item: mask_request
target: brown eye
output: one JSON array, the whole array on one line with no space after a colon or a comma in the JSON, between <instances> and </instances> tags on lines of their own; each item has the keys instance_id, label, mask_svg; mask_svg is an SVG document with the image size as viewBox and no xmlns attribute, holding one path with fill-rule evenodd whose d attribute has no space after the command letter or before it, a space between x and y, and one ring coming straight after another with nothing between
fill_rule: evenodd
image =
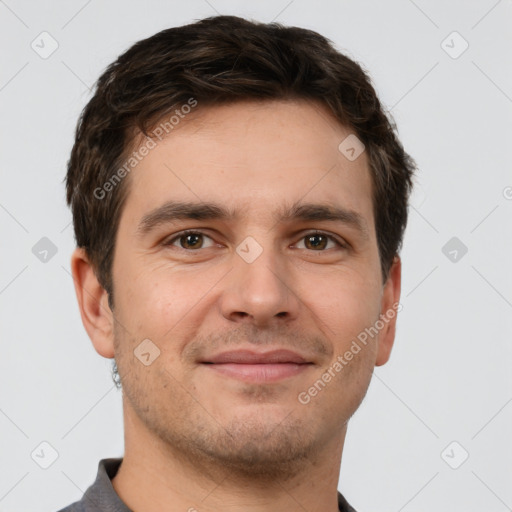
<instances>
[{"instance_id":1,"label":"brown eye","mask_svg":"<svg viewBox=\"0 0 512 512\"><path fill-rule=\"evenodd\" d=\"M176 247L186 250L195 250L203 248L205 238L211 240L211 238L204 234L200 232L196 231L186 231L179 234L164 244L165 245L171 245L176 246L175 242L179 242L179 245Z\"/></svg>"},{"instance_id":2,"label":"brown eye","mask_svg":"<svg viewBox=\"0 0 512 512\"><path fill-rule=\"evenodd\" d=\"M195 249L202 245L202 235L200 234L187 234L189 235L184 235L180 237L180 243L182 247L182 248L189 249Z\"/></svg>"},{"instance_id":3,"label":"brown eye","mask_svg":"<svg viewBox=\"0 0 512 512\"><path fill-rule=\"evenodd\" d=\"M318 249L325 249L326 246L328 241L326 236L314 234L315 235L309 235L305 237L306 243L307 244L305 244L307 248Z\"/></svg>"},{"instance_id":4,"label":"brown eye","mask_svg":"<svg viewBox=\"0 0 512 512\"><path fill-rule=\"evenodd\" d=\"M305 240L305 247L306 249L318 252L322 252L326 249L329 242L331 241L339 248L345 247L333 237L324 233L318 233L314 232L306 235L300 240Z\"/></svg>"}]
</instances>

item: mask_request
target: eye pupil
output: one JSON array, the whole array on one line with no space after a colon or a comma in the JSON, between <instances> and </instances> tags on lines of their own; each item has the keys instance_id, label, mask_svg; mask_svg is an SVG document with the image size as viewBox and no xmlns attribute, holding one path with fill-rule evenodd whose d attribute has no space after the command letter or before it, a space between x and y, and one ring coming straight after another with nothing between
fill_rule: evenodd
<instances>
[{"instance_id":1,"label":"eye pupil","mask_svg":"<svg viewBox=\"0 0 512 512\"><path fill-rule=\"evenodd\" d=\"M203 235L197 234L188 234L181 237L182 241L184 239L186 240L185 244L188 245L192 246L192 248L196 248L198 239ZM190 244L188 243L189 239L192 239L196 241ZM186 248L191 248L189 247L183 247Z\"/></svg>"},{"instance_id":2,"label":"eye pupil","mask_svg":"<svg viewBox=\"0 0 512 512\"><path fill-rule=\"evenodd\" d=\"M327 239L324 235L316 234L314 235L310 235L306 237L307 241L307 243L311 243L311 245L315 248L324 248L326 243ZM319 238L323 239L323 242L312 242L312 240L317 239Z\"/></svg>"}]
</instances>

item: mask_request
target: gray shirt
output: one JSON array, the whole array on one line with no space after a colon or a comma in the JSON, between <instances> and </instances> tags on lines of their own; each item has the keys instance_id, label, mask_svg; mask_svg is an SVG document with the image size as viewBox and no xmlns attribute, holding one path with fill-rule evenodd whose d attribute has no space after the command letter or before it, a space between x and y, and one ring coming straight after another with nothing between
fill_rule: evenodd
<instances>
[{"instance_id":1,"label":"gray shirt","mask_svg":"<svg viewBox=\"0 0 512 512\"><path fill-rule=\"evenodd\" d=\"M95 481L86 491L80 500L59 511L60 512L132 512L120 498L117 494L112 485L111 480L117 472L122 461L122 458L109 458L100 460L98 467L98 473ZM339 491L338 493L338 503L340 512L357 512L348 503Z\"/></svg>"}]
</instances>

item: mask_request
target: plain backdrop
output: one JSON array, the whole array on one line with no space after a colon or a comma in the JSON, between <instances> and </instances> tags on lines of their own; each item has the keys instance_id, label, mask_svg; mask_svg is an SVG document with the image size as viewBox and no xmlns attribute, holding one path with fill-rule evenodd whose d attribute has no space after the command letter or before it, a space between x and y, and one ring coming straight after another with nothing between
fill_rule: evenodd
<instances>
[{"instance_id":1,"label":"plain backdrop","mask_svg":"<svg viewBox=\"0 0 512 512\"><path fill-rule=\"evenodd\" d=\"M402 252L403 265L402 306L394 349L389 363L376 369L366 398L350 422L344 450L339 488L358 512L484 511L512 511L512 274L509 268L512 260L512 4L511 0L453 1L328 1L294 0L247 2L228 0L157 1L85 0L37 1L0 0L0 117L1 165L0 214L1 238L0 293L1 344L0 371L0 512L52 512L78 499L95 477L100 458L123 456L121 393L112 384L109 362L96 354L82 326L69 269L74 242L70 211L66 207L63 181L78 115L91 96L91 87L105 67L132 44L163 29L220 13L310 28L330 38L339 49L362 64L370 74L381 100L397 122L401 142L420 165Z\"/></svg>"}]
</instances>

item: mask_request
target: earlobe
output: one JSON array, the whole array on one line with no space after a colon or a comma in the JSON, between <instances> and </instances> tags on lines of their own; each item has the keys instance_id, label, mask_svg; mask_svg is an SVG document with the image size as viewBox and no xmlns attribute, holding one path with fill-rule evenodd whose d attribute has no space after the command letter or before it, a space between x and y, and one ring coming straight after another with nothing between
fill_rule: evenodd
<instances>
[{"instance_id":1,"label":"earlobe","mask_svg":"<svg viewBox=\"0 0 512 512\"><path fill-rule=\"evenodd\" d=\"M84 327L90 338L96 351L105 358L114 358L113 330L113 315L108 303L108 294L99 282L91 265L84 249L80 248L76 248L71 257L71 267L75 290L82 320Z\"/></svg>"},{"instance_id":2,"label":"earlobe","mask_svg":"<svg viewBox=\"0 0 512 512\"><path fill-rule=\"evenodd\" d=\"M381 305L381 314L380 318L384 325L379 334L378 351L375 366L380 366L385 364L389 359L394 341L396 329L396 323L398 312L401 308L399 304L401 289L401 260L397 254L394 259L389 272L388 278L384 286Z\"/></svg>"}]
</instances>

